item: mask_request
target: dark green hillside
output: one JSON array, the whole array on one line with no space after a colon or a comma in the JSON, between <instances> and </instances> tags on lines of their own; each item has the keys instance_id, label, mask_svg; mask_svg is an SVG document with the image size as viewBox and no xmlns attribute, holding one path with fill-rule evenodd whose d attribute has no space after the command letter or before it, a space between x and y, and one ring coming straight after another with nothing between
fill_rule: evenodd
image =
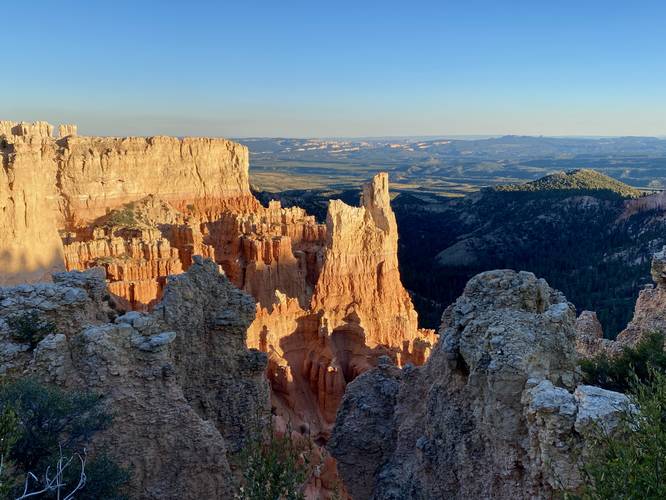
<instances>
[{"instance_id":1,"label":"dark green hillside","mask_svg":"<svg viewBox=\"0 0 666 500\"><path fill-rule=\"evenodd\" d=\"M631 316L636 296L641 286L649 281L649 265L651 253L666 241L666 222L659 212L642 213L619 222L626 198L637 196L639 192L628 186L591 170L577 170L551 175L530 183L483 190L460 200L441 199L439 203L427 203L406 195L399 195L393 202L400 233L400 262L403 281L413 296L424 326L438 326L443 309L458 297L468 279L479 272L500 267L531 271L565 293L578 309L596 309L607 335L614 336L624 327Z\"/></svg>"},{"instance_id":2,"label":"dark green hillside","mask_svg":"<svg viewBox=\"0 0 666 500\"><path fill-rule=\"evenodd\" d=\"M588 169L577 169L566 172L560 172L546 176L535 181L519 184L512 184L497 186L491 189L500 192L539 192L553 194L553 192L568 191L574 190L587 192L591 194L599 194L598 192L604 192L612 193L624 198L637 197L641 195L641 191L594 170Z\"/></svg>"}]
</instances>

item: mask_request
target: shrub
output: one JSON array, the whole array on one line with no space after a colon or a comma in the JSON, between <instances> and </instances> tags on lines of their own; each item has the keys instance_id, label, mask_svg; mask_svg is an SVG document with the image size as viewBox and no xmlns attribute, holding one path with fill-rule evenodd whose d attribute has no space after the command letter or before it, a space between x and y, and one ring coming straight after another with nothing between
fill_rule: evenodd
<instances>
[{"instance_id":1,"label":"shrub","mask_svg":"<svg viewBox=\"0 0 666 500\"><path fill-rule=\"evenodd\" d=\"M654 331L648 335L633 348L625 348L621 354L615 357L609 357L603 354L591 360L582 360L581 365L585 383L602 387L606 389L622 392L627 392L631 387L633 378L637 378L639 382L649 382L654 372L666 373L666 352L664 352L664 335Z\"/></svg>"},{"instance_id":2,"label":"shrub","mask_svg":"<svg viewBox=\"0 0 666 500\"><path fill-rule=\"evenodd\" d=\"M86 478L86 485L76 496L76 500L124 500L128 497L121 492L130 478L129 470L120 466L110 457L106 453L102 452L97 454L95 458L87 463L85 470ZM72 469L66 477L67 484L73 484L78 478L76 470Z\"/></svg>"},{"instance_id":3,"label":"shrub","mask_svg":"<svg viewBox=\"0 0 666 500\"><path fill-rule=\"evenodd\" d=\"M29 344L31 349L34 349L40 341L48 335L56 332L55 323L40 317L37 311L29 311L12 316L7 319L8 324L12 338L18 342Z\"/></svg>"},{"instance_id":4,"label":"shrub","mask_svg":"<svg viewBox=\"0 0 666 500\"><path fill-rule=\"evenodd\" d=\"M0 405L13 407L20 421L20 437L12 450L11 457L17 465L26 470L34 470L45 459L49 460L60 444L65 449L79 450L97 431L107 428L111 421L111 417L101 409L101 397L90 393L67 392L55 387L44 386L30 379L21 379L0 388Z\"/></svg>"},{"instance_id":5,"label":"shrub","mask_svg":"<svg viewBox=\"0 0 666 500\"><path fill-rule=\"evenodd\" d=\"M0 497L7 498L16 485L16 479L13 473L13 465L9 459L9 454L17 440L20 434L18 428L19 422L15 412L11 407L6 406L0 415Z\"/></svg>"},{"instance_id":6,"label":"shrub","mask_svg":"<svg viewBox=\"0 0 666 500\"><path fill-rule=\"evenodd\" d=\"M289 428L284 435L279 436L272 432L267 440L259 439L248 444L241 453L241 459L243 470L243 484L238 498L245 500L263 500L268 499L299 500L304 498L303 490L310 477L311 471L312 446L310 440L305 438L301 441L293 438Z\"/></svg>"},{"instance_id":7,"label":"shrub","mask_svg":"<svg viewBox=\"0 0 666 500\"><path fill-rule=\"evenodd\" d=\"M120 209L113 210L107 214L102 218L104 227L115 227L117 226L122 227L135 228L140 226L140 222L137 218L137 214L135 212L135 202L131 202L126 204Z\"/></svg>"},{"instance_id":8,"label":"shrub","mask_svg":"<svg viewBox=\"0 0 666 500\"><path fill-rule=\"evenodd\" d=\"M0 407L13 413L16 418L16 430L13 441L6 451L14 466L14 477L23 477L30 472L40 479L49 466L53 471L53 465L62 457L73 457L79 454L85 456L85 447L95 433L108 427L112 417L101 408L102 397L86 392L72 392L43 385L29 379L20 379L0 386ZM118 499L125 498L118 492L129 478L128 471L120 467L101 451L93 460L87 460L85 467L86 485L75 494L77 499ZM71 466L64 471L63 477L66 485L76 485L81 475L81 467ZM51 498L46 494L34 498ZM0 421L0 433L3 428Z\"/></svg>"},{"instance_id":9,"label":"shrub","mask_svg":"<svg viewBox=\"0 0 666 500\"><path fill-rule=\"evenodd\" d=\"M662 499L666 497L666 374L654 370L650 373L649 382L641 382L636 379L632 387L632 400L637 410L626 410L618 428L610 435L599 431L590 446L591 454L585 461L582 468L587 481L582 497L588 499Z\"/></svg>"}]
</instances>

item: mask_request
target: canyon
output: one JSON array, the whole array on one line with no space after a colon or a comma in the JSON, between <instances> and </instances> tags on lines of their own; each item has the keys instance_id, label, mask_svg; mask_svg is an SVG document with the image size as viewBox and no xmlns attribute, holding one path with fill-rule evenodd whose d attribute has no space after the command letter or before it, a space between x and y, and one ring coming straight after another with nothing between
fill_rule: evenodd
<instances>
[{"instance_id":1,"label":"canyon","mask_svg":"<svg viewBox=\"0 0 666 500\"><path fill-rule=\"evenodd\" d=\"M133 470L130 486L132 498L234 498L241 480L236 454L268 429L313 443L316 467L305 488L306 498L551 498L563 491L577 493L584 481L572 456L584 455L595 426L613 429L629 399L621 394L582 384L577 360L635 344L648 330L665 330L666 250L655 254L652 261L653 286L642 290L631 322L615 341L606 340L595 312L577 312L563 294L532 273L501 270L483 272L469 279L461 295L444 311L439 332L420 328L412 300L402 283L398 260L398 230L386 173L378 173L362 187L358 206L331 199L323 223L299 206L284 207L277 199L262 205L250 190L248 149L226 139L153 137L147 138L82 137L72 124L55 128L46 123L0 122L0 228L6 236L0 244L0 375L11 377L27 376L66 388L99 392L121 417L94 439L92 450L111 447L119 461ZM54 323L56 331L30 346L11 334L12 319L32 312Z\"/></svg>"},{"instance_id":2,"label":"canyon","mask_svg":"<svg viewBox=\"0 0 666 500\"><path fill-rule=\"evenodd\" d=\"M153 137L149 138L106 138L78 136L75 125L60 126L57 138L50 124L0 122L2 164L0 228L12 236L0 242L0 285L46 281L54 271L102 269L109 292L110 307L117 312L151 312L161 301L171 277L189 271L198 255L216 262L233 285L255 298L255 319L248 325L246 346L267 353L266 375L270 383L276 426L304 429L319 446L327 443L346 384L375 365L381 356L388 356L399 366L424 363L437 339L433 330L421 330L409 295L401 283L397 259L398 237L395 217L390 206L388 175L378 173L364 188L358 208L335 200L330 202L325 225L298 207L283 208L278 201L262 206L250 192L248 149L225 139ZM329 459L320 475L323 490L332 490L336 479L334 463Z\"/></svg>"}]
</instances>

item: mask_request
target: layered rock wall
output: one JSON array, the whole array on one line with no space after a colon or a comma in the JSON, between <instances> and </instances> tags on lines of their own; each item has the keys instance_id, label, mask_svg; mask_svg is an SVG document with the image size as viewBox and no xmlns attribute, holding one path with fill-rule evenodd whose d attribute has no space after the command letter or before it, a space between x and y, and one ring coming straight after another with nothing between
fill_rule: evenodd
<instances>
[{"instance_id":1,"label":"layered rock wall","mask_svg":"<svg viewBox=\"0 0 666 500\"><path fill-rule=\"evenodd\" d=\"M223 139L154 137L148 138L101 138L76 136L76 126L66 124L59 129L61 138L53 138L53 126L41 121L31 124L2 121L0 125L0 157L2 161L0 176L0 229L9 236L0 241L0 284L45 280L52 271L64 268L63 250L58 237L58 230L78 231L110 210L141 199L150 194L158 195L178 209L196 213L200 219L213 220L229 208L239 211L255 210L260 206L250 192L248 172L248 151L244 146Z\"/></svg>"},{"instance_id":2,"label":"layered rock wall","mask_svg":"<svg viewBox=\"0 0 666 500\"><path fill-rule=\"evenodd\" d=\"M322 255L326 234L326 227L318 223L302 209L296 207L285 209L277 202L271 202L267 208L260 207L252 212L242 213L230 211L224 214L216 221L203 223L203 241L214 249L215 260L221 264L232 281L238 286L251 293L263 307L269 307L275 300L274 291L279 290L297 299L304 308L308 305L321 268Z\"/></svg>"},{"instance_id":3,"label":"layered rock wall","mask_svg":"<svg viewBox=\"0 0 666 500\"><path fill-rule=\"evenodd\" d=\"M250 193L248 171L248 151L246 147L224 139L156 137L103 138L75 136L70 135L54 144L54 155L58 170L58 183L61 200L60 210L68 225L77 225L105 214L107 210L142 198L149 194L157 195L182 211L189 207L206 217L214 218L225 208L251 209L259 205Z\"/></svg>"},{"instance_id":4,"label":"layered rock wall","mask_svg":"<svg viewBox=\"0 0 666 500\"><path fill-rule=\"evenodd\" d=\"M53 143L51 126L43 122L32 124L17 124L10 122L0 122L0 234L0 284L10 284L49 280L52 272L64 269L63 251L57 229L57 212L54 208L58 197L56 182L57 166L52 155Z\"/></svg>"}]
</instances>

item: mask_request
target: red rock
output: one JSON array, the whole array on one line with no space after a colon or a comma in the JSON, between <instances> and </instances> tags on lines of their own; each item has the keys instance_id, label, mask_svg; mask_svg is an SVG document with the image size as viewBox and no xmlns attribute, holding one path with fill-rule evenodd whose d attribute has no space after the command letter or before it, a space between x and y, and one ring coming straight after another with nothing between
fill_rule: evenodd
<instances>
[{"instance_id":1,"label":"red rock","mask_svg":"<svg viewBox=\"0 0 666 500\"><path fill-rule=\"evenodd\" d=\"M360 207L351 207L338 200L331 201L325 226L299 208L284 208L276 201L263 208L250 192L247 147L222 139L153 137L149 138L102 138L77 136L75 127L61 127L61 140L54 139L49 124L19 125L0 121L0 135L7 144L2 154L10 161L12 178L0 178L0 196L13 199L7 216L0 215L0 226L18 237L0 242L0 256L9 255L14 268L23 254L40 276L53 267L44 252L56 255L56 264L72 270L103 266L110 290L122 308L148 310L161 298L167 276L181 273L191 267L194 254L211 258L223 268L231 283L253 295L258 304L256 318L248 330L247 345L268 353L267 376L271 383L273 404L279 417L306 427L318 444L327 441L346 385L387 354L399 365L424 363L436 338L433 330L419 330L412 302L400 279L397 256L398 232L390 202L387 173L377 175L364 187ZM329 489L337 476L334 461L328 456L313 486L314 492ZM15 195L29 188L36 192L16 204Z\"/></svg>"}]
</instances>

